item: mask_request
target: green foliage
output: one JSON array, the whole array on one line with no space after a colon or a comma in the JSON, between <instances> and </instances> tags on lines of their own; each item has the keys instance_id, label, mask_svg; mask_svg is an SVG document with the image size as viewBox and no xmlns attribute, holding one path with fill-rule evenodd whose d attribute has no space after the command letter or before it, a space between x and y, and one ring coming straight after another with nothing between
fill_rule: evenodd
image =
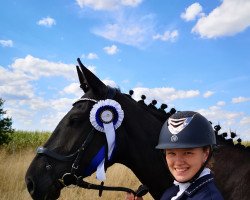
<instances>
[{"instance_id":1,"label":"green foliage","mask_svg":"<svg viewBox=\"0 0 250 200\"><path fill-rule=\"evenodd\" d=\"M13 152L30 148L32 148L34 149L42 145L47 141L51 134L50 132L29 131L15 131L12 135L12 139L5 147L9 152Z\"/></svg>"},{"instance_id":2,"label":"green foliage","mask_svg":"<svg viewBox=\"0 0 250 200\"><path fill-rule=\"evenodd\" d=\"M12 153L18 152L18 151L22 150L33 149L35 150L38 146L42 146L48 139L51 135L51 133L50 132L38 131L22 131L18 130L13 132L11 141L7 144L3 145L3 146L7 152ZM241 143L246 146L250 146L250 141L245 141Z\"/></svg>"},{"instance_id":3,"label":"green foliage","mask_svg":"<svg viewBox=\"0 0 250 200\"><path fill-rule=\"evenodd\" d=\"M11 136L14 130L12 128L12 118L6 117L3 116L7 113L6 112L3 108L4 101L1 97L0 99L0 145L7 144L11 141Z\"/></svg>"}]
</instances>

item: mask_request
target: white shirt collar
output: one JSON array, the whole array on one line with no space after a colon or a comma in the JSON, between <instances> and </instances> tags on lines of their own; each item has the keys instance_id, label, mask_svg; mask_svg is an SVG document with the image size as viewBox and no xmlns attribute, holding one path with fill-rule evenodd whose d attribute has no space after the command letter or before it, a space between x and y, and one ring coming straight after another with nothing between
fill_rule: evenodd
<instances>
[{"instance_id":1,"label":"white shirt collar","mask_svg":"<svg viewBox=\"0 0 250 200\"><path fill-rule=\"evenodd\" d=\"M171 200L175 200L182 195L182 193L192 184L189 182L185 183L181 183L175 180L174 179L174 184L177 186L179 186L179 192L175 195L177 196L172 197ZM196 179L198 179L208 174L210 174L211 170L208 168L204 168L204 169L201 173L199 177Z\"/></svg>"}]
</instances>

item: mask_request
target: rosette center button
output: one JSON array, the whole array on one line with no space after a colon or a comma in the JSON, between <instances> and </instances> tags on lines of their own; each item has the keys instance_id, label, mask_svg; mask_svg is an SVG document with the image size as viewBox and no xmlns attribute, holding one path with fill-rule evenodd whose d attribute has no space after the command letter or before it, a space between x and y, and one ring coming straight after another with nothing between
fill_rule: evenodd
<instances>
[{"instance_id":1,"label":"rosette center button","mask_svg":"<svg viewBox=\"0 0 250 200\"><path fill-rule=\"evenodd\" d=\"M104 124L105 123L110 123L113 119L113 115L112 111L108 110L104 110L101 114L101 118Z\"/></svg>"}]
</instances>

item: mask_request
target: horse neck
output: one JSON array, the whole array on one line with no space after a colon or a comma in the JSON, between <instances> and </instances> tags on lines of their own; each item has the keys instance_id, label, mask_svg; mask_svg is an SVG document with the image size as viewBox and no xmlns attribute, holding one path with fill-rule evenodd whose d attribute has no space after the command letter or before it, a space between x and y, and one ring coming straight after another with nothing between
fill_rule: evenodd
<instances>
[{"instance_id":1,"label":"horse neck","mask_svg":"<svg viewBox=\"0 0 250 200\"><path fill-rule=\"evenodd\" d=\"M158 138L162 124L161 122L151 115L143 113L145 114L138 117L136 121L132 122L132 118L125 121L126 133L121 136L118 140L118 146L121 147L117 157L117 162L121 163L131 169L141 182L143 184L148 186L150 194L156 199L160 199L161 195L165 190L168 186L169 188L172 183L172 178L167 170L167 168L162 155L159 151L154 148L158 142Z\"/></svg>"},{"instance_id":2,"label":"horse neck","mask_svg":"<svg viewBox=\"0 0 250 200\"><path fill-rule=\"evenodd\" d=\"M215 160L213 169L214 171L217 184L225 199L246 199L246 194L249 198L250 194L249 186L250 176L250 151L239 146L233 144L232 140L223 140L219 142L219 149L215 152L214 157Z\"/></svg>"},{"instance_id":3,"label":"horse neck","mask_svg":"<svg viewBox=\"0 0 250 200\"><path fill-rule=\"evenodd\" d=\"M244 163L250 164L250 154L249 147L247 150L243 145L235 144L237 145L234 144L232 139L224 140L226 139L222 139L218 140L217 138L218 144L218 149L217 153L215 150L215 154L216 164L220 162L227 163L232 163L232 165L226 167L227 170L230 171L235 169L235 164L238 163L242 165L246 164Z\"/></svg>"}]
</instances>

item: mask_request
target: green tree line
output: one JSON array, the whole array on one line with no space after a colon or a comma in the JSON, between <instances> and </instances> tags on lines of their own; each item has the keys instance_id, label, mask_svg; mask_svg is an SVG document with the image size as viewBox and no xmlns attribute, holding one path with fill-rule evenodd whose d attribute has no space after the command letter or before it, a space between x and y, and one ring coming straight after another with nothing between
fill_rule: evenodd
<instances>
[{"instance_id":1,"label":"green tree line","mask_svg":"<svg viewBox=\"0 0 250 200\"><path fill-rule=\"evenodd\" d=\"M40 145L44 144L51 134L50 132L32 131L26 131L14 130L12 127L12 118L6 116L6 110L4 110L4 101L1 97L0 100L0 146L5 148L6 149L11 152L16 152L14 151L29 148L35 148Z\"/></svg>"},{"instance_id":2,"label":"green tree line","mask_svg":"<svg viewBox=\"0 0 250 200\"><path fill-rule=\"evenodd\" d=\"M12 134L14 130L12 128L12 118L8 117L5 116L6 112L3 107L4 101L1 97L0 100L0 145L7 144L11 141L11 134Z\"/></svg>"}]
</instances>

